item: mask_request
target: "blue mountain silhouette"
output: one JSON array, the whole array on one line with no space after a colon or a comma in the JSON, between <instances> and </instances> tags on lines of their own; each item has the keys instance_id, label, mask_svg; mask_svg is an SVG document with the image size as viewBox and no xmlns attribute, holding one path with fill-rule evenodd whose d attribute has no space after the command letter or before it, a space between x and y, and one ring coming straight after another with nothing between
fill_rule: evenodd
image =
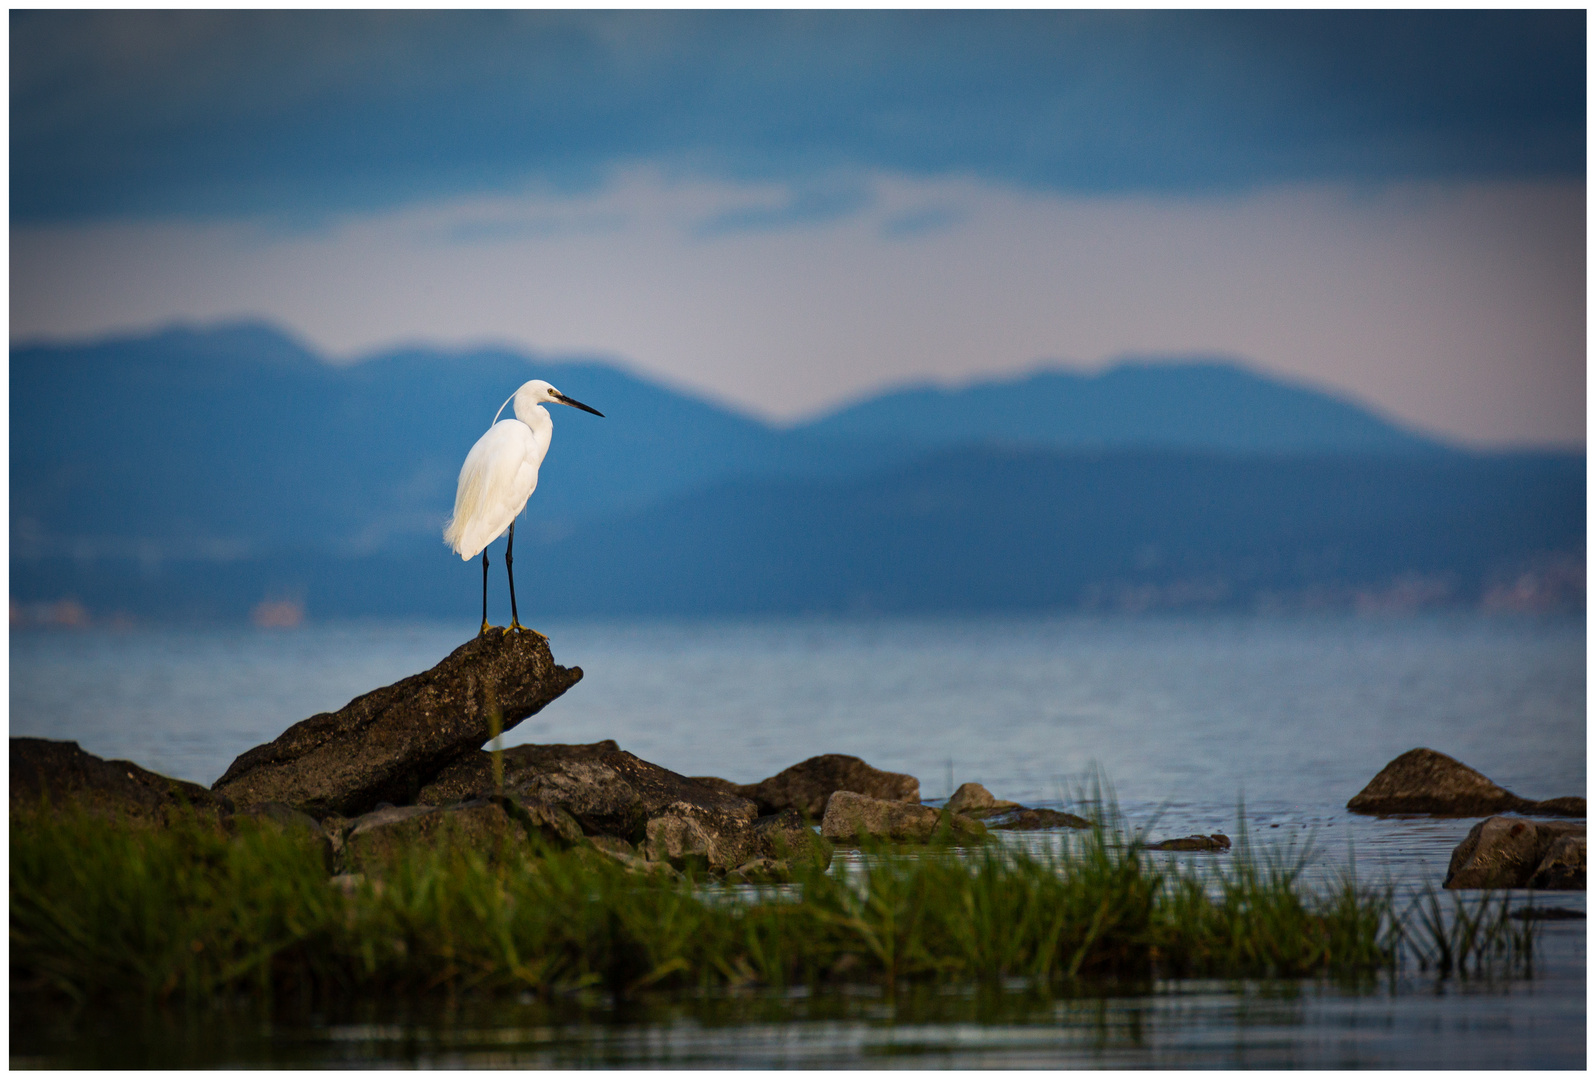
<instances>
[{"instance_id":1,"label":"blue mountain silhouette","mask_svg":"<svg viewBox=\"0 0 1596 1080\"><path fill-rule=\"evenodd\" d=\"M1044 446L1097 447L1152 447L1262 453L1430 453L1442 448L1440 441L1405 429L1359 405L1326 392L1255 374L1238 365L1210 359L1178 362L1125 361L1096 375L1052 370L957 388L913 387L885 393L819 418L801 429L811 434L840 439L898 439L929 448L970 439Z\"/></svg>"},{"instance_id":2,"label":"blue mountain silhouette","mask_svg":"<svg viewBox=\"0 0 1596 1080\"><path fill-rule=\"evenodd\" d=\"M96 610L239 616L266 593L303 590L313 615L454 614L476 603L472 574L440 541L461 460L505 398L524 380L539 376L607 413L606 420L560 409L552 452L518 535L574 577L559 603L570 611L947 610L1076 606L1107 589L1147 585L1244 605L1265 592L1428 575L1466 601L1503 573L1583 549L1583 459L1568 455L1473 455L1401 428L1344 399L1219 363L1134 363L1089 376L1049 370L957 390L914 388L887 393L784 430L595 359L531 357L504 349L388 351L351 364L331 364L270 325L236 324L69 345L19 345L11 361L12 598L25 603L75 596Z\"/></svg>"}]
</instances>

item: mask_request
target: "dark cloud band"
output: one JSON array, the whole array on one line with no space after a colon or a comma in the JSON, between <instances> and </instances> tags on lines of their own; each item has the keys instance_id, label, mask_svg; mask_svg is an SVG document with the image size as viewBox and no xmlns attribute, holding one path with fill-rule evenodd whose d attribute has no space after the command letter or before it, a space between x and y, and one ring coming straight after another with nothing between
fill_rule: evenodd
<instances>
[{"instance_id":1,"label":"dark cloud band","mask_svg":"<svg viewBox=\"0 0 1596 1080\"><path fill-rule=\"evenodd\" d=\"M265 12L12 12L12 220L22 222L139 215L320 214L535 183L590 186L615 166L647 161L702 174L808 182L865 167L928 175L958 172L1067 192L1216 190L1287 181L1535 177L1584 175L1584 12L1133 12L487 13L269 11ZM800 201L773 214L827 213Z\"/></svg>"}]
</instances>

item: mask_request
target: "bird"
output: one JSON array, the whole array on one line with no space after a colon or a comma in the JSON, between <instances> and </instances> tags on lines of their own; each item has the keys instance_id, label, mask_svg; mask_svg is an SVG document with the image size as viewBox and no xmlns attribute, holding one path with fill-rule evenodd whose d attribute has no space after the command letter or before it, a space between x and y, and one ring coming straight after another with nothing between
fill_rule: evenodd
<instances>
[{"instance_id":1,"label":"bird","mask_svg":"<svg viewBox=\"0 0 1596 1080\"><path fill-rule=\"evenodd\" d=\"M467 454L459 475L453 513L444 530L444 541L466 562L481 553L483 574L483 617L479 636L488 633L487 600L489 559L486 548L509 528L505 557L513 618L505 633L526 630L519 622L514 589L512 552L515 521L538 484L539 469L550 446L553 422L543 403L560 403L601 417L605 414L562 393L542 379L525 382L500 407L489 429L480 437ZM514 419L498 420L501 413L514 401Z\"/></svg>"}]
</instances>

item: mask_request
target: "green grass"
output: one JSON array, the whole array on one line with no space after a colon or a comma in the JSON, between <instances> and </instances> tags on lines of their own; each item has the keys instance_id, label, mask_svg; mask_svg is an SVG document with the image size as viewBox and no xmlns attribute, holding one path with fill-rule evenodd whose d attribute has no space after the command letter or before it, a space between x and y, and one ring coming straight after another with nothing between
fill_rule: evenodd
<instances>
[{"instance_id":1,"label":"green grass","mask_svg":"<svg viewBox=\"0 0 1596 1080\"><path fill-rule=\"evenodd\" d=\"M993 846L961 853L929 847L910 855L875 848L848 874L803 867L783 896L630 872L596 852L523 845L481 850L458 844L404 852L349 894L330 885L317 850L267 825L243 824L230 836L195 820L166 830L140 829L73 812L13 816L11 824L11 957L13 989L78 999L200 1000L223 992L253 997L529 990L545 995L595 988L624 998L651 990L867 982L893 987L912 982L990 983L1021 978L1041 988L1086 978L1357 976L1396 969L1407 957L1444 973L1529 959L1533 930L1513 926L1500 902L1448 918L1435 896L1399 911L1390 890L1362 888L1351 878L1317 892L1300 879L1305 856L1237 851L1194 868L1146 855L1106 809L1107 826L1075 837L1056 855L1025 855Z\"/></svg>"}]
</instances>

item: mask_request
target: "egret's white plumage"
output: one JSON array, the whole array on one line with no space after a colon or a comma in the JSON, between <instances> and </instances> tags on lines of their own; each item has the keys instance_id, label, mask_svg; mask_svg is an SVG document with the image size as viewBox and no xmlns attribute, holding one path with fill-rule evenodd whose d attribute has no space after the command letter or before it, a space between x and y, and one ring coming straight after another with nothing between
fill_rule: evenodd
<instances>
[{"instance_id":1,"label":"egret's white plumage","mask_svg":"<svg viewBox=\"0 0 1596 1080\"><path fill-rule=\"evenodd\" d=\"M508 529L513 543L513 524L537 486L540 468L552 438L552 419L542 405L550 401L565 404L599 415L603 414L562 394L544 380L532 380L522 385L504 405L514 404L514 419L496 420L469 451L459 475L454 512L444 531L444 540L465 560L484 554L484 625L486 629L486 547ZM512 609L514 613L513 569L510 581ZM507 548L507 571L511 559Z\"/></svg>"},{"instance_id":2,"label":"egret's white plumage","mask_svg":"<svg viewBox=\"0 0 1596 1080\"><path fill-rule=\"evenodd\" d=\"M537 404L522 410L519 391L516 398L516 418L495 422L470 450L459 474L454 513L444 533L445 540L465 561L475 557L490 543L499 537L522 511L537 484L540 467L550 445L553 424L546 410Z\"/></svg>"}]
</instances>

